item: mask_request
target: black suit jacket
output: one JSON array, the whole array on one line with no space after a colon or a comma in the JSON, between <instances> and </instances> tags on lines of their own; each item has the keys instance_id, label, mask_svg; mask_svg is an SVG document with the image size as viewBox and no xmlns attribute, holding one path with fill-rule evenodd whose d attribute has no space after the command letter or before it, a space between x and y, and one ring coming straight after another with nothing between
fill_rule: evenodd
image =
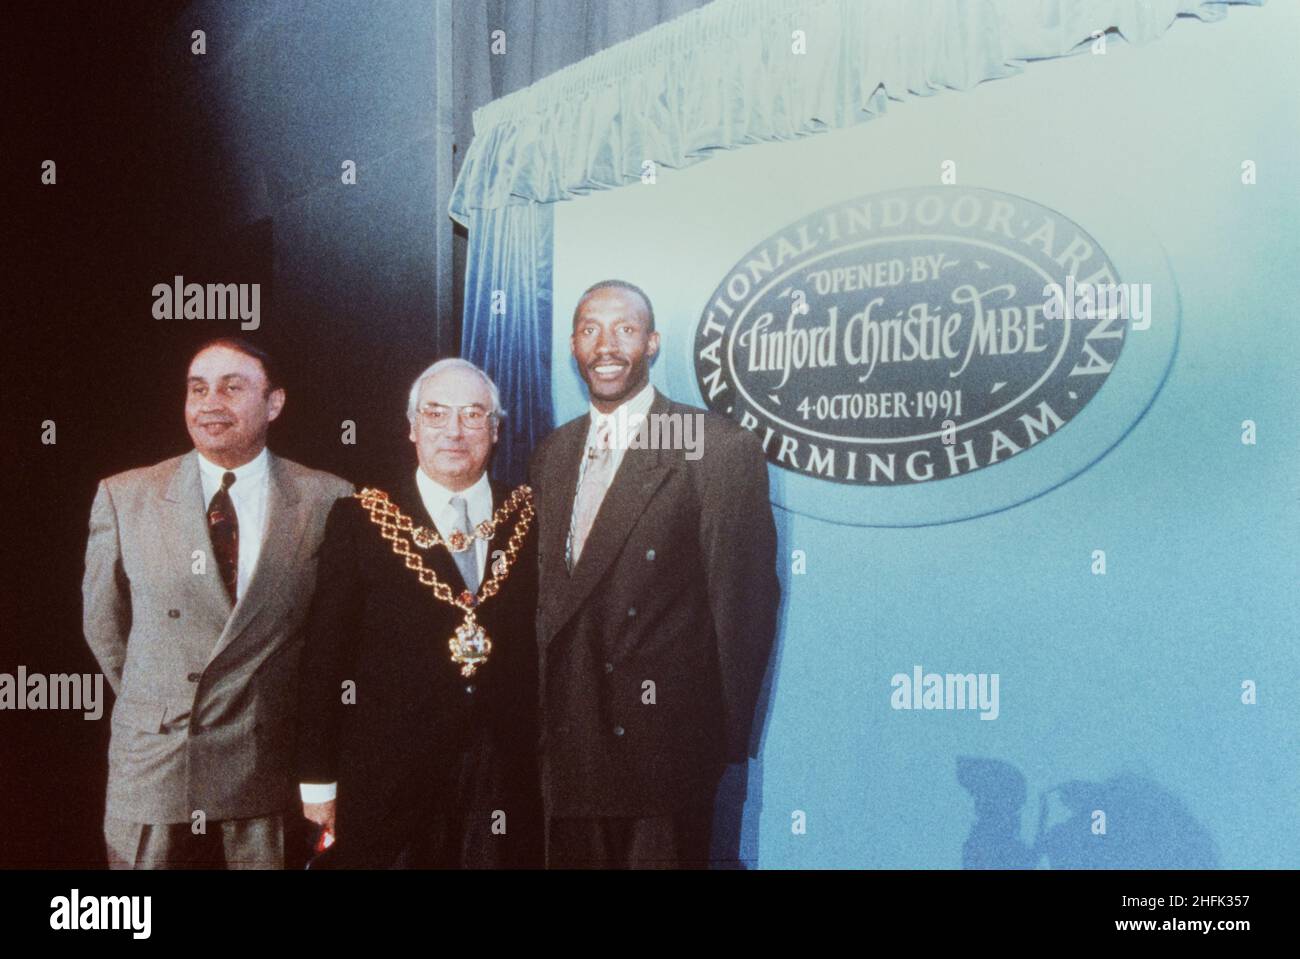
<instances>
[{"instance_id":1,"label":"black suit jacket","mask_svg":"<svg viewBox=\"0 0 1300 959\"><path fill-rule=\"evenodd\" d=\"M536 781L537 699L536 645L532 627L536 602L536 518L501 590L477 609L477 618L494 644L489 660L469 679L451 659L448 643L464 613L434 597L385 540L358 499L338 500L329 517L319 558L316 593L308 616L302 665L298 769L301 783L338 782L336 866L387 866L411 830L426 828L431 803L446 802L466 751L486 729L490 746L503 765L506 787L501 800L508 836L540 841L538 786ZM412 477L386 491L413 523L434 528ZM465 585L447 549L437 546L418 553L441 580L460 592ZM492 575L492 551L504 549L520 515L517 510L492 539L485 577ZM492 483L494 511L509 496L509 487ZM355 681L355 705L342 703L343 681Z\"/></svg>"},{"instance_id":2,"label":"black suit jacket","mask_svg":"<svg viewBox=\"0 0 1300 959\"><path fill-rule=\"evenodd\" d=\"M539 630L542 715L542 788L547 815L554 817L660 816L709 796L724 764L743 761L749 753L755 707L774 638L779 597L775 535L764 454L756 437L730 419L656 396L649 413L702 417L703 455L692 461L683 450L627 449L572 575L565 563L565 546L589 418L583 415L556 430L537 448L530 469L541 521Z\"/></svg>"}]
</instances>

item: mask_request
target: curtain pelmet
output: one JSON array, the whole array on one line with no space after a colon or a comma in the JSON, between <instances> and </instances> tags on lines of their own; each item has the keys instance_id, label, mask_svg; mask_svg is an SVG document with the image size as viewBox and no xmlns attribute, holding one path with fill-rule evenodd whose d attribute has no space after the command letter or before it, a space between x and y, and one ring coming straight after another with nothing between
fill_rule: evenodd
<instances>
[{"instance_id":1,"label":"curtain pelmet","mask_svg":"<svg viewBox=\"0 0 1300 959\"><path fill-rule=\"evenodd\" d=\"M715 151L767 140L780 140L855 124L883 112L888 100L970 88L983 81L1018 74L1026 61L1086 52L1096 32L1114 29L1127 41L1140 44L1159 38L1180 15L1218 21L1232 3L1263 5L1262 0L832 0L719 0L607 49L474 112L475 133L450 201L451 216L463 223L473 211L534 202L549 203L639 180L646 160L670 167L688 166Z\"/></svg>"}]
</instances>

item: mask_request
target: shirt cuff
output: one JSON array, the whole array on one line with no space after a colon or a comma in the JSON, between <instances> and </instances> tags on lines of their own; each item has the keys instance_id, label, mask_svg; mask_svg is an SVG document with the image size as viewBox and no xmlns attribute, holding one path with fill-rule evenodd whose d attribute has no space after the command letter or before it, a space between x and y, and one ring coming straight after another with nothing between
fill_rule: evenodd
<instances>
[{"instance_id":1,"label":"shirt cuff","mask_svg":"<svg viewBox=\"0 0 1300 959\"><path fill-rule=\"evenodd\" d=\"M332 801L336 798L337 783L320 784L316 783L302 783L300 787L301 798L304 803L317 804Z\"/></svg>"}]
</instances>

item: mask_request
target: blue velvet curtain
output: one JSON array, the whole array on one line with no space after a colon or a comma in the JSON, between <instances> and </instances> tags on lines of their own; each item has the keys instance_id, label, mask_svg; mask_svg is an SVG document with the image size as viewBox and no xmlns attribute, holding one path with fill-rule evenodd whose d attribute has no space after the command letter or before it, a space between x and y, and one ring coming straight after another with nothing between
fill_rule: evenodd
<instances>
[{"instance_id":1,"label":"blue velvet curtain","mask_svg":"<svg viewBox=\"0 0 1300 959\"><path fill-rule=\"evenodd\" d=\"M526 203L474 211L469 223L469 244L466 268L465 309L462 356L483 368L498 386L506 414L491 471L495 478L513 484L525 482L530 451L554 426L550 384L552 299L553 213L550 204Z\"/></svg>"}]
</instances>

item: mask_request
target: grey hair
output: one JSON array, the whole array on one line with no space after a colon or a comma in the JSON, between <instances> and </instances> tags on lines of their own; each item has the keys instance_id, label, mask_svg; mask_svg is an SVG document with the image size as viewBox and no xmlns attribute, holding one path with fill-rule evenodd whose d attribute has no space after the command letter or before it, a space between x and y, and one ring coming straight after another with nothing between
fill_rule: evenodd
<instances>
[{"instance_id":1,"label":"grey hair","mask_svg":"<svg viewBox=\"0 0 1300 959\"><path fill-rule=\"evenodd\" d=\"M437 361L423 371L413 383L408 396L407 417L409 422L414 423L416 418L418 398L422 383L427 379L446 369L462 369L471 371L480 376L488 388L492 403L490 414L498 420L504 419L505 413L501 406L499 391L496 385L484 371L471 362L462 358L452 357Z\"/></svg>"}]
</instances>

